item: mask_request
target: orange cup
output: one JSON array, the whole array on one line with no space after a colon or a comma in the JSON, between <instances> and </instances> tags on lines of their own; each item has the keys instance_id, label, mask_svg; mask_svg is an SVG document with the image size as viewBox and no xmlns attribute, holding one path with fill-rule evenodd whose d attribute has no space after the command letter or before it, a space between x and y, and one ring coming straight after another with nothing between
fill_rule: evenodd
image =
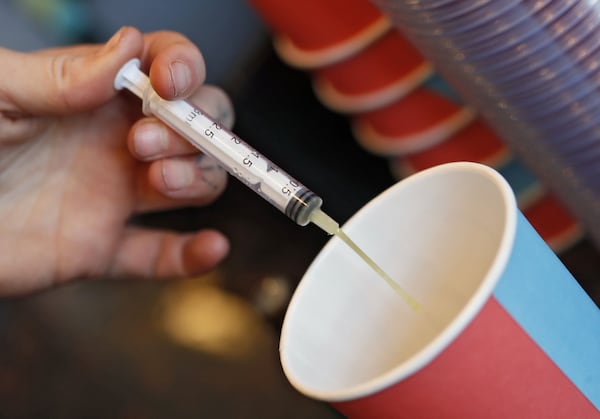
<instances>
[{"instance_id":1,"label":"orange cup","mask_svg":"<svg viewBox=\"0 0 600 419\"><path fill-rule=\"evenodd\" d=\"M346 58L363 48L379 37L391 27L390 20L367 0L249 0L251 4L258 12L275 33L275 46L281 58L291 65L304 68L315 68Z\"/></svg>"},{"instance_id":2,"label":"orange cup","mask_svg":"<svg viewBox=\"0 0 600 419\"><path fill-rule=\"evenodd\" d=\"M366 149L376 154L391 156L402 155L419 152L442 142L463 128L472 121L475 116L474 111L467 107L458 104L437 93L423 87L412 92L405 97L385 107L355 116L353 123L353 131L359 143Z\"/></svg>"},{"instance_id":3,"label":"orange cup","mask_svg":"<svg viewBox=\"0 0 600 419\"><path fill-rule=\"evenodd\" d=\"M384 106L408 94L432 75L433 69L431 65L405 37L395 30L391 30L366 48L354 55L342 61L315 70L313 74L313 84L316 94L325 105L336 111L343 112L363 112Z\"/></svg>"},{"instance_id":4,"label":"orange cup","mask_svg":"<svg viewBox=\"0 0 600 419\"><path fill-rule=\"evenodd\" d=\"M559 202L555 196L549 193L545 193L542 197L527 207L522 209L524 215L538 233L555 253L559 254L569 249L583 238L583 232L579 223L569 211Z\"/></svg>"},{"instance_id":5,"label":"orange cup","mask_svg":"<svg viewBox=\"0 0 600 419\"><path fill-rule=\"evenodd\" d=\"M444 141L420 152L396 158L392 162L392 171L400 178L437 165L457 161L467 161L485 164L489 166L497 168L511 156L507 146L489 127L481 118L477 118L473 122Z\"/></svg>"}]
</instances>

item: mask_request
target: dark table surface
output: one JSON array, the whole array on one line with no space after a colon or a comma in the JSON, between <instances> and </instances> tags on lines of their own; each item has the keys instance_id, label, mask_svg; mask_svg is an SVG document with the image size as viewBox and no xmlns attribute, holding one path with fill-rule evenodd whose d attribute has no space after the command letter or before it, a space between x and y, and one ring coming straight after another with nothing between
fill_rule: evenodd
<instances>
[{"instance_id":1,"label":"dark table surface","mask_svg":"<svg viewBox=\"0 0 600 419\"><path fill-rule=\"evenodd\" d=\"M312 259L329 238L312 226L300 228L233 179L222 198L208 208L192 208L140 217L134 222L183 230L216 227L228 234L232 243L232 254L215 273L201 278L169 282L92 281L71 285L32 296L0 302L0 418L192 418L205 417L242 418L334 418L340 416L326 404L304 398L290 387L281 370L278 355L278 334L288 298ZM312 93L307 75L282 65L268 48L233 95L237 112L236 133L324 198L326 211L341 223L370 199L395 182L385 160L368 154L355 143L346 118L332 113L320 106ZM600 300L600 255L589 242L583 241L560 257L597 304Z\"/></svg>"}]
</instances>

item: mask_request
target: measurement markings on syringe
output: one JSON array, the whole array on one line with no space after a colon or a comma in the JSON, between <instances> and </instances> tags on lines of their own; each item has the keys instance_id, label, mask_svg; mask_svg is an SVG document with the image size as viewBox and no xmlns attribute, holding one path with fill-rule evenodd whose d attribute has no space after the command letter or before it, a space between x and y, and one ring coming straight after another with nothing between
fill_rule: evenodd
<instances>
[{"instance_id":1,"label":"measurement markings on syringe","mask_svg":"<svg viewBox=\"0 0 600 419\"><path fill-rule=\"evenodd\" d=\"M216 145L216 149L210 151L225 167L234 176L261 195L272 204L284 208L289 200L293 198L303 187L296 181L234 134L230 132L218 122L213 120L200 109L194 108L187 113L185 123L193 129L202 133L204 137Z\"/></svg>"}]
</instances>

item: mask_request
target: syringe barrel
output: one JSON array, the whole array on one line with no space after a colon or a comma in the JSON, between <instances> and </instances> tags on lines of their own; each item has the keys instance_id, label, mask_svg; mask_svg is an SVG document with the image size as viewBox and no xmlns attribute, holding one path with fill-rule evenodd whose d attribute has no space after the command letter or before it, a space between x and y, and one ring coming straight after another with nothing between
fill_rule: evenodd
<instances>
[{"instance_id":1,"label":"syringe barrel","mask_svg":"<svg viewBox=\"0 0 600 419\"><path fill-rule=\"evenodd\" d=\"M139 63L133 60L124 66L115 79L115 85L118 89L127 88L143 100L143 113L155 116L204 153L216 159L225 170L245 184L302 227L310 222L310 214L321 207L323 200L234 134L197 107L183 100L169 101L162 99L153 89L146 75L139 70Z\"/></svg>"}]
</instances>

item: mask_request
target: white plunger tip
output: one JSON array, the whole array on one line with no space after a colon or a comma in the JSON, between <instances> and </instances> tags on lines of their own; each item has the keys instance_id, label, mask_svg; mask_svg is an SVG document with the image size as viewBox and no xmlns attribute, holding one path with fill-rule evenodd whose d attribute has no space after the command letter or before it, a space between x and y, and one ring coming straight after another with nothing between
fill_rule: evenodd
<instances>
[{"instance_id":1,"label":"white plunger tip","mask_svg":"<svg viewBox=\"0 0 600 419\"><path fill-rule=\"evenodd\" d=\"M126 88L131 91L139 97L142 98L143 94L148 82L147 76L140 70L140 59L134 58L124 64L115 77L114 84L115 89L120 90Z\"/></svg>"}]
</instances>

